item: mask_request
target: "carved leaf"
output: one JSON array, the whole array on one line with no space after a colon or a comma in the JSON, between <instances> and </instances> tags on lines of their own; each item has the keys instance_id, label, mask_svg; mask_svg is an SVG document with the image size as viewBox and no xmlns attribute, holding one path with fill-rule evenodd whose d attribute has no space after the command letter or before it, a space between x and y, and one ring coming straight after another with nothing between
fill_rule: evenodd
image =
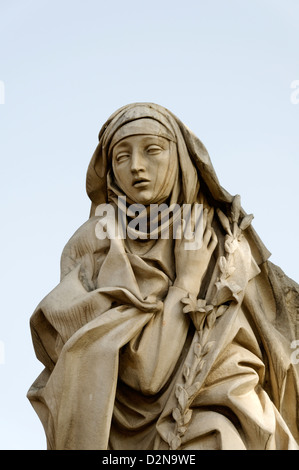
<instances>
[{"instance_id":1,"label":"carved leaf","mask_svg":"<svg viewBox=\"0 0 299 470\"><path fill-rule=\"evenodd\" d=\"M185 380L186 382L190 374L190 367L186 364L185 363L183 370L183 376Z\"/></svg>"},{"instance_id":2,"label":"carved leaf","mask_svg":"<svg viewBox=\"0 0 299 470\"><path fill-rule=\"evenodd\" d=\"M188 395L185 389L183 387L178 397L178 401L181 408L183 411L186 407L188 399Z\"/></svg>"},{"instance_id":3,"label":"carved leaf","mask_svg":"<svg viewBox=\"0 0 299 470\"><path fill-rule=\"evenodd\" d=\"M220 278L219 280L215 282L215 285L218 291L219 291L223 288L226 287L227 281L224 281L226 280Z\"/></svg>"},{"instance_id":4,"label":"carved leaf","mask_svg":"<svg viewBox=\"0 0 299 470\"><path fill-rule=\"evenodd\" d=\"M223 256L222 255L219 259L219 266L220 270L222 273L226 273L227 265L227 261L225 257Z\"/></svg>"},{"instance_id":5,"label":"carved leaf","mask_svg":"<svg viewBox=\"0 0 299 470\"><path fill-rule=\"evenodd\" d=\"M179 448L181 445L181 440L179 436L174 436L170 443L171 450L175 450L179 449Z\"/></svg>"},{"instance_id":6,"label":"carved leaf","mask_svg":"<svg viewBox=\"0 0 299 470\"><path fill-rule=\"evenodd\" d=\"M172 413L172 415L175 421L178 423L181 421L182 417L180 410L177 408L175 408Z\"/></svg>"},{"instance_id":7,"label":"carved leaf","mask_svg":"<svg viewBox=\"0 0 299 470\"><path fill-rule=\"evenodd\" d=\"M199 363L196 369L196 372L197 374L200 373L205 363L205 359L202 359Z\"/></svg>"},{"instance_id":8,"label":"carved leaf","mask_svg":"<svg viewBox=\"0 0 299 470\"><path fill-rule=\"evenodd\" d=\"M207 304L206 309L207 314L211 314L209 313L212 312L214 308L214 306L212 305L208 305Z\"/></svg>"},{"instance_id":9,"label":"carved leaf","mask_svg":"<svg viewBox=\"0 0 299 470\"><path fill-rule=\"evenodd\" d=\"M189 304L187 306L186 304L184 308L183 306L183 313L185 313L185 314L193 312L195 310L191 307L193 306Z\"/></svg>"},{"instance_id":10,"label":"carved leaf","mask_svg":"<svg viewBox=\"0 0 299 470\"><path fill-rule=\"evenodd\" d=\"M188 409L184 414L183 418L183 422L186 426L190 421L192 416L192 410Z\"/></svg>"},{"instance_id":11,"label":"carved leaf","mask_svg":"<svg viewBox=\"0 0 299 470\"><path fill-rule=\"evenodd\" d=\"M215 322L216 318L216 311L213 311L209 316L208 314L207 321L207 325L209 329L212 328Z\"/></svg>"},{"instance_id":12,"label":"carved leaf","mask_svg":"<svg viewBox=\"0 0 299 470\"><path fill-rule=\"evenodd\" d=\"M209 342L204 346L203 351L203 355L209 354L208 353L211 349L215 343L215 341L211 341Z\"/></svg>"},{"instance_id":13,"label":"carved leaf","mask_svg":"<svg viewBox=\"0 0 299 470\"><path fill-rule=\"evenodd\" d=\"M227 271L228 276L230 276L234 273L236 268L234 266L230 266Z\"/></svg>"},{"instance_id":14,"label":"carved leaf","mask_svg":"<svg viewBox=\"0 0 299 470\"><path fill-rule=\"evenodd\" d=\"M248 214L250 215L246 215L243 219L240 224L240 229L242 230L246 230L244 229L248 228L252 221L254 217L254 215L252 214Z\"/></svg>"},{"instance_id":15,"label":"carved leaf","mask_svg":"<svg viewBox=\"0 0 299 470\"><path fill-rule=\"evenodd\" d=\"M223 313L227 310L228 306L226 305L220 305L217 310L216 314L216 318L217 318L223 315Z\"/></svg>"},{"instance_id":16,"label":"carved leaf","mask_svg":"<svg viewBox=\"0 0 299 470\"><path fill-rule=\"evenodd\" d=\"M167 436L167 440L171 449L172 450L176 450L180 447L181 443L181 441L180 437L175 435L173 432L169 432Z\"/></svg>"},{"instance_id":17,"label":"carved leaf","mask_svg":"<svg viewBox=\"0 0 299 470\"><path fill-rule=\"evenodd\" d=\"M189 399L190 398L194 396L192 395L194 395L199 391L201 384L200 382L196 382L186 389L188 390Z\"/></svg>"},{"instance_id":18,"label":"carved leaf","mask_svg":"<svg viewBox=\"0 0 299 470\"><path fill-rule=\"evenodd\" d=\"M204 323L206 316L206 312L205 310L202 312L197 311L195 314L191 314L191 317L195 327L197 331L201 331L203 329ZM197 353L194 348L194 351L197 356Z\"/></svg>"},{"instance_id":19,"label":"carved leaf","mask_svg":"<svg viewBox=\"0 0 299 470\"><path fill-rule=\"evenodd\" d=\"M179 398L181 391L183 388L184 387L180 384L179 383L176 387L175 395L177 399Z\"/></svg>"},{"instance_id":20,"label":"carved leaf","mask_svg":"<svg viewBox=\"0 0 299 470\"><path fill-rule=\"evenodd\" d=\"M178 432L180 435L184 435L187 429L187 426L179 426L178 428Z\"/></svg>"},{"instance_id":21,"label":"carved leaf","mask_svg":"<svg viewBox=\"0 0 299 470\"><path fill-rule=\"evenodd\" d=\"M231 231L229 219L226 216L220 209L217 209L217 213L220 221L224 229L228 234L232 236L232 232Z\"/></svg>"},{"instance_id":22,"label":"carved leaf","mask_svg":"<svg viewBox=\"0 0 299 470\"><path fill-rule=\"evenodd\" d=\"M200 308L197 308L196 312L203 313L205 314L206 312L206 308L202 307L198 307Z\"/></svg>"},{"instance_id":23,"label":"carved leaf","mask_svg":"<svg viewBox=\"0 0 299 470\"><path fill-rule=\"evenodd\" d=\"M181 304L182 303L186 306L184 307L183 308L183 312L186 313L194 312L196 308L196 306L195 302L191 299L186 297L181 300Z\"/></svg>"},{"instance_id":24,"label":"carved leaf","mask_svg":"<svg viewBox=\"0 0 299 470\"><path fill-rule=\"evenodd\" d=\"M199 358L201 354L202 348L201 344L197 342L197 343L194 344L194 354L195 354L197 358Z\"/></svg>"},{"instance_id":25,"label":"carved leaf","mask_svg":"<svg viewBox=\"0 0 299 470\"><path fill-rule=\"evenodd\" d=\"M236 195L233 200L231 209L231 213L232 221L234 222L238 222L240 215L241 204L241 200L240 195Z\"/></svg>"},{"instance_id":26,"label":"carved leaf","mask_svg":"<svg viewBox=\"0 0 299 470\"><path fill-rule=\"evenodd\" d=\"M228 236L225 241L224 245L225 249L226 252L231 254L235 252L235 251L238 247L238 240L237 240L232 237Z\"/></svg>"},{"instance_id":27,"label":"carved leaf","mask_svg":"<svg viewBox=\"0 0 299 470\"><path fill-rule=\"evenodd\" d=\"M202 299L197 299L197 308L199 312L200 310L200 309L205 307L206 305L206 300Z\"/></svg>"}]
</instances>

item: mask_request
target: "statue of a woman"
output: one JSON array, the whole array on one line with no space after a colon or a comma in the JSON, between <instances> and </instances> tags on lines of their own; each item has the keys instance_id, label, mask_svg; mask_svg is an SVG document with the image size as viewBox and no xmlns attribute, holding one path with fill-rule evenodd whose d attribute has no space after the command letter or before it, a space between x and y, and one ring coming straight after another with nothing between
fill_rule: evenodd
<instances>
[{"instance_id":1,"label":"statue of a woman","mask_svg":"<svg viewBox=\"0 0 299 470\"><path fill-rule=\"evenodd\" d=\"M288 281L268 259L269 253L251 226L252 216L243 213L239 196L232 197L220 186L205 148L198 138L169 111L155 104L138 103L123 107L112 115L101 129L98 144L87 171L87 191L92 203L89 220L77 230L64 249L61 260L61 281L40 303L31 318L32 337L37 357L46 367L27 394L43 424L49 449L157 449L299 449L298 408L298 373L290 345L297 338L293 303L285 300L285 287ZM189 220L193 239L186 236L187 221L181 218L185 207L190 207ZM202 242L193 246L200 226ZM299 294L291 280L294 298ZM199 217L195 216L198 206L203 209ZM158 207L154 219L151 211Z\"/></svg>"}]
</instances>

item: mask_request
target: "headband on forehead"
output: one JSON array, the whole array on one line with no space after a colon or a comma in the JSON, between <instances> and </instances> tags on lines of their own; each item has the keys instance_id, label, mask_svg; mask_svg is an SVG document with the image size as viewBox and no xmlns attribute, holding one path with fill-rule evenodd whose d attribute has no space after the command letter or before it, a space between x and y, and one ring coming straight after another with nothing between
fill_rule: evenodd
<instances>
[{"instance_id":1,"label":"headband on forehead","mask_svg":"<svg viewBox=\"0 0 299 470\"><path fill-rule=\"evenodd\" d=\"M129 136L138 135L152 135L165 138L176 143L176 139L172 132L168 129L160 122L152 118L141 118L126 123L119 128L114 134L111 140L109 147L109 151L120 141L125 138Z\"/></svg>"}]
</instances>

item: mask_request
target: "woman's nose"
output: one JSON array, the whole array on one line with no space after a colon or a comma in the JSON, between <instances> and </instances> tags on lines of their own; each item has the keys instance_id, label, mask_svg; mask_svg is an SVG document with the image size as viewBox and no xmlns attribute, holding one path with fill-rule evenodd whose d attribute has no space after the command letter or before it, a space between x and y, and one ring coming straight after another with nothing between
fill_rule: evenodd
<instances>
[{"instance_id":1,"label":"woman's nose","mask_svg":"<svg viewBox=\"0 0 299 470\"><path fill-rule=\"evenodd\" d=\"M145 161L144 157L140 151L136 150L135 152L134 150L131 156L131 172L133 173L137 173L140 171L146 170L145 169Z\"/></svg>"}]
</instances>

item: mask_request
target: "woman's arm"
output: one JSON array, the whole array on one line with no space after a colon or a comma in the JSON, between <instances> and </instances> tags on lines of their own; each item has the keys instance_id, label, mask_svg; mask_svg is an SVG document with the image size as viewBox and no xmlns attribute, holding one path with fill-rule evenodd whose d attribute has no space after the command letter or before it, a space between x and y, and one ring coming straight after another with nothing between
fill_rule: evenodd
<instances>
[{"instance_id":1,"label":"woman's arm","mask_svg":"<svg viewBox=\"0 0 299 470\"><path fill-rule=\"evenodd\" d=\"M187 336L190 322L188 316L183 313L183 305L181 300L189 294L197 297L203 277L205 273L213 252L217 244L217 239L211 226L212 214L204 213L204 230L202 247L196 250L185 250L185 239L177 240L175 252L176 264L176 279L165 300L163 311L153 316L142 332L125 347L121 355L120 377L127 384L147 395L153 395L159 392L171 375L180 356Z\"/></svg>"}]
</instances>

